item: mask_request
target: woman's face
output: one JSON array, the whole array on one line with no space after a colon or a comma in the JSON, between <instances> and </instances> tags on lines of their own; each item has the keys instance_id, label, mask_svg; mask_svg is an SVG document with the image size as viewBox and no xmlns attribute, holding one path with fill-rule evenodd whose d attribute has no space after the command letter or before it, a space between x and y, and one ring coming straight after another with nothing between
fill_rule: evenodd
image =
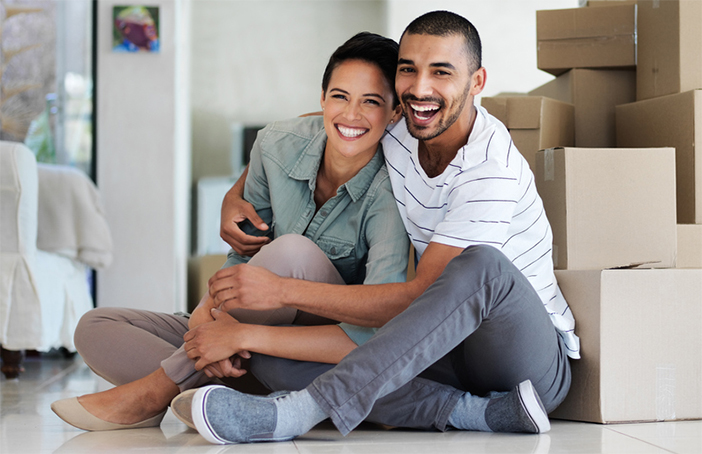
<instances>
[{"instance_id":1,"label":"woman's face","mask_svg":"<svg viewBox=\"0 0 702 454\"><path fill-rule=\"evenodd\" d=\"M321 104L323 111L325 130L328 138L327 147L348 158L366 158L370 160L377 149L377 145L390 121L399 119L400 107L393 108L393 88L384 77L382 72L376 65L360 60L347 60L336 67L332 73L326 93L322 93Z\"/></svg>"}]
</instances>

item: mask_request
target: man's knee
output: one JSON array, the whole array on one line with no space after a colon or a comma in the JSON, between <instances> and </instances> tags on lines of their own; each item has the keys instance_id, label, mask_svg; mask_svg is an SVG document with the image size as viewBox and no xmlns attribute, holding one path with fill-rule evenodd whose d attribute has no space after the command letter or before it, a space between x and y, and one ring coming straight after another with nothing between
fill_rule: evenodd
<instances>
[{"instance_id":1,"label":"man's knee","mask_svg":"<svg viewBox=\"0 0 702 454\"><path fill-rule=\"evenodd\" d=\"M500 274L505 271L514 271L515 268L511 261L498 249L494 247L486 245L476 245L470 246L463 250L461 254L454 258L447 268L454 272L461 274L467 270L474 271L480 270L489 275L495 275Z\"/></svg>"}]
</instances>

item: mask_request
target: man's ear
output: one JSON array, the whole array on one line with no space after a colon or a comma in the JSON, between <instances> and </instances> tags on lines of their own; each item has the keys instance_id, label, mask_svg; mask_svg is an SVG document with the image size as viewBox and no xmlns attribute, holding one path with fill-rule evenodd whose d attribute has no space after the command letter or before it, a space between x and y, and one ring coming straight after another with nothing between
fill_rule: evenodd
<instances>
[{"instance_id":1,"label":"man's ear","mask_svg":"<svg viewBox=\"0 0 702 454\"><path fill-rule=\"evenodd\" d=\"M481 67L472 74L471 78L471 82L470 95L475 96L481 93L485 87L487 77L485 68Z\"/></svg>"},{"instance_id":2,"label":"man's ear","mask_svg":"<svg viewBox=\"0 0 702 454\"><path fill-rule=\"evenodd\" d=\"M392 123L396 123L401 119L402 115L403 112L402 107L399 103L395 108L392 118L391 116L391 121Z\"/></svg>"}]
</instances>

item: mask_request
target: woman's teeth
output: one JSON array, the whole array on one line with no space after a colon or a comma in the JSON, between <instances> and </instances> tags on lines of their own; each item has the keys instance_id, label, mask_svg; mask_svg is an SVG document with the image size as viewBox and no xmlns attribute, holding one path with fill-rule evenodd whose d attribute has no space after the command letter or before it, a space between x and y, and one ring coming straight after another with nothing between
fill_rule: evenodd
<instances>
[{"instance_id":1,"label":"woman's teeth","mask_svg":"<svg viewBox=\"0 0 702 454\"><path fill-rule=\"evenodd\" d=\"M352 128L346 127L339 125L337 125L337 129L338 129L342 136L349 138L354 138L362 135L366 133L367 129Z\"/></svg>"}]
</instances>

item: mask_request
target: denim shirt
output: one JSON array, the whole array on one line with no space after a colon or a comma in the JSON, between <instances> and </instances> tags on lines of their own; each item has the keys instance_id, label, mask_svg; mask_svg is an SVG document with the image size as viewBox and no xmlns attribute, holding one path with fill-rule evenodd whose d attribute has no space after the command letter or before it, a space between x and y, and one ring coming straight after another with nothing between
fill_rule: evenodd
<instances>
[{"instance_id":1,"label":"denim shirt","mask_svg":"<svg viewBox=\"0 0 702 454\"><path fill-rule=\"evenodd\" d=\"M331 198L315 213L314 193L318 170L322 160L327 139L322 117L314 116L283 121L270 124L259 133L252 149L244 193L244 198L256 208L258 214L270 228L270 232L248 231L255 235L267 235L273 238L292 233L306 236L318 245L332 262L346 284L380 284L406 281L409 241L395 201L380 145L372 160L347 182L338 188L336 195ZM341 323L340 327L359 345L371 337L375 330ZM226 266L244 263L249 260L231 251Z\"/></svg>"}]
</instances>

